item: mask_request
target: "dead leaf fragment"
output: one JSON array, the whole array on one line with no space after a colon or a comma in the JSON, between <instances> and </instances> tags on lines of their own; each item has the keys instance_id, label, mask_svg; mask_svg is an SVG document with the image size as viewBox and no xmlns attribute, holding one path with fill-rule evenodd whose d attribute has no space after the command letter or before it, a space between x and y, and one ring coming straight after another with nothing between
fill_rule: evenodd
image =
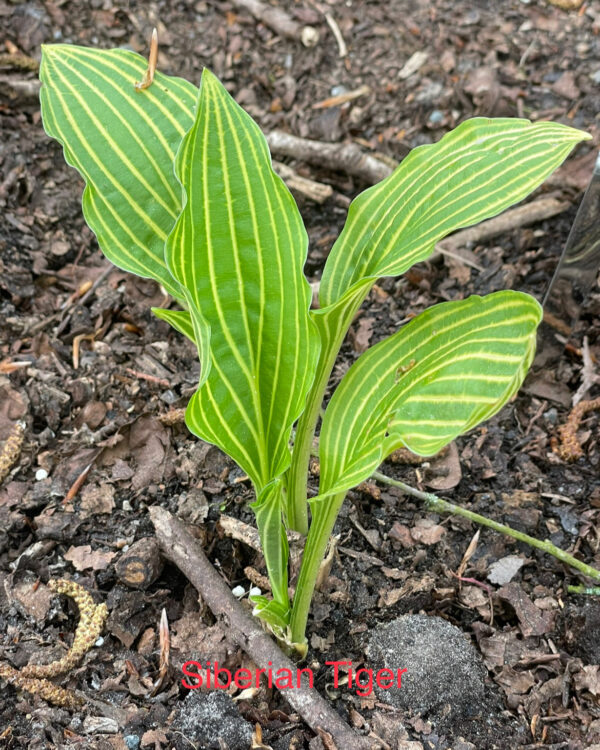
<instances>
[{"instance_id":1,"label":"dead leaf fragment","mask_svg":"<svg viewBox=\"0 0 600 750\"><path fill-rule=\"evenodd\" d=\"M396 521L388 533L388 536L392 539L399 542L405 549L414 546L414 541L411 535L410 529L406 526Z\"/></svg>"},{"instance_id":2,"label":"dead leaf fragment","mask_svg":"<svg viewBox=\"0 0 600 750\"><path fill-rule=\"evenodd\" d=\"M405 80L418 71L428 59L428 53L422 50L418 50L408 59L398 74L400 79Z\"/></svg>"},{"instance_id":3,"label":"dead leaf fragment","mask_svg":"<svg viewBox=\"0 0 600 750\"><path fill-rule=\"evenodd\" d=\"M497 592L497 596L503 601L507 602L514 610L517 616L522 633L526 637L543 635L551 630L553 626L554 617L552 612L539 610L523 590L519 584L515 583L509 583L504 586Z\"/></svg>"},{"instance_id":4,"label":"dead leaf fragment","mask_svg":"<svg viewBox=\"0 0 600 750\"><path fill-rule=\"evenodd\" d=\"M574 683L577 691L580 692L586 690L596 696L600 695L600 665L585 665L578 673L574 675Z\"/></svg>"},{"instance_id":5,"label":"dead leaf fragment","mask_svg":"<svg viewBox=\"0 0 600 750\"><path fill-rule=\"evenodd\" d=\"M493 563L490 567L490 571L487 577L492 584L503 585L510 582L525 563L524 559L516 555L509 555Z\"/></svg>"},{"instance_id":6,"label":"dead leaf fragment","mask_svg":"<svg viewBox=\"0 0 600 750\"><path fill-rule=\"evenodd\" d=\"M425 519L419 519L411 530L411 536L415 541L429 546L438 543L447 530L442 526L437 524L432 520L424 518Z\"/></svg>"},{"instance_id":7,"label":"dead leaf fragment","mask_svg":"<svg viewBox=\"0 0 600 750\"><path fill-rule=\"evenodd\" d=\"M374 318L368 317L361 317L359 321L356 329L352 336L353 349L358 353L363 353L369 347L370 341L373 331L373 327L375 322Z\"/></svg>"},{"instance_id":8,"label":"dead leaf fragment","mask_svg":"<svg viewBox=\"0 0 600 750\"><path fill-rule=\"evenodd\" d=\"M115 492L113 487L107 483L102 485L88 485L83 488L81 495L81 509L90 514L110 514L115 507L114 496Z\"/></svg>"},{"instance_id":9,"label":"dead leaf fragment","mask_svg":"<svg viewBox=\"0 0 600 750\"><path fill-rule=\"evenodd\" d=\"M81 571L92 569L93 570L102 570L106 569L116 554L115 552L102 552L98 550L92 551L90 544L76 547L71 546L64 556L66 560L72 563L76 570Z\"/></svg>"},{"instance_id":10,"label":"dead leaf fragment","mask_svg":"<svg viewBox=\"0 0 600 750\"><path fill-rule=\"evenodd\" d=\"M454 488L460 483L462 476L462 471L457 448L455 442L452 442L447 449L431 459L430 467L425 474L424 482L427 487L440 491L447 491Z\"/></svg>"}]
</instances>

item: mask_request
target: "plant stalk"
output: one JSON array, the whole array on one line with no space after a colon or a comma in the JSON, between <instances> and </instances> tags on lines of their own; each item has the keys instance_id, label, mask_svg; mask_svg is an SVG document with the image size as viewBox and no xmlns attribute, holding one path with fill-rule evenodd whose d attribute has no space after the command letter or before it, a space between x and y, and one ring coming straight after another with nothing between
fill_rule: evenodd
<instances>
[{"instance_id":1,"label":"plant stalk","mask_svg":"<svg viewBox=\"0 0 600 750\"><path fill-rule=\"evenodd\" d=\"M308 475L313 439L328 382L340 349L355 315L367 296L374 282L374 278L372 283L356 296L342 314L334 330L329 330L324 319L317 324L321 337L322 345L316 370L315 380L307 396L306 405L297 425L295 440L292 452L291 462L287 475L287 523L289 528L306 536L308 532L308 510L307 499Z\"/></svg>"},{"instance_id":2,"label":"plant stalk","mask_svg":"<svg viewBox=\"0 0 600 750\"><path fill-rule=\"evenodd\" d=\"M600 581L600 571L577 559L573 556L557 547L548 540L540 540L518 531L506 525L498 523L482 515L473 512L440 498L433 494L420 491L402 482L391 478L379 472L373 472L372 477L378 481L401 489L404 493L424 501L429 510L458 515L529 545L555 557L564 563L576 569L596 581Z\"/></svg>"},{"instance_id":3,"label":"plant stalk","mask_svg":"<svg viewBox=\"0 0 600 750\"><path fill-rule=\"evenodd\" d=\"M333 347L328 357L319 360L316 379L307 397L306 407L298 422L288 475L287 490L288 488L287 519L289 528L306 536L308 532L308 505L307 500L308 474L314 436L325 392L333 366L337 357L339 347Z\"/></svg>"},{"instance_id":4,"label":"plant stalk","mask_svg":"<svg viewBox=\"0 0 600 750\"><path fill-rule=\"evenodd\" d=\"M300 644L306 641L305 631L309 612L314 590L322 561L341 506L347 493L343 492L316 502L321 503L327 503L317 513L313 512L312 520L303 555L293 603L290 624L290 638L293 643Z\"/></svg>"}]
</instances>

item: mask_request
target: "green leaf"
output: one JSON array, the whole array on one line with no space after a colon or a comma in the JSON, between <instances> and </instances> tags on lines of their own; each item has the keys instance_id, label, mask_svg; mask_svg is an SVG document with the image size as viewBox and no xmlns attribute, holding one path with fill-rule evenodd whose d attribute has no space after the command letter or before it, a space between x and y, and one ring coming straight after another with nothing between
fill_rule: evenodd
<instances>
[{"instance_id":1,"label":"green leaf","mask_svg":"<svg viewBox=\"0 0 600 750\"><path fill-rule=\"evenodd\" d=\"M311 293L302 271L307 251L307 237L297 206L281 179L273 172L266 142L259 129L210 72L203 71L195 122L183 141L176 160L176 172L188 198L166 246L167 266L185 291L202 363L200 384L185 413L189 429L198 436L219 446L244 469L260 492L273 479L281 475L290 463L289 442L292 425L302 410L318 356L318 336L308 315Z\"/></svg>"},{"instance_id":2,"label":"green leaf","mask_svg":"<svg viewBox=\"0 0 600 750\"><path fill-rule=\"evenodd\" d=\"M253 614L263 620L274 629L279 637L283 637L290 620L290 610L280 603L274 600L270 600L266 597L258 595L249 597L251 602L255 605Z\"/></svg>"},{"instance_id":3,"label":"green leaf","mask_svg":"<svg viewBox=\"0 0 600 750\"><path fill-rule=\"evenodd\" d=\"M262 550L269 575L274 600L279 603L285 608L289 609L288 584L288 575L287 570L289 550L286 532L283 522L283 483L279 478L268 484L262 491L257 499L251 506L256 516L260 537Z\"/></svg>"},{"instance_id":4,"label":"green leaf","mask_svg":"<svg viewBox=\"0 0 600 750\"><path fill-rule=\"evenodd\" d=\"M327 260L320 288L321 308L334 304L356 284L383 276L398 275L430 255L438 241L455 230L475 224L496 214L524 198L544 180L565 158L576 144L591 136L567 126L550 122L531 123L527 120L502 118L492 119L474 118L464 122L436 143L415 148L389 177L359 195L351 204L346 224Z\"/></svg>"},{"instance_id":5,"label":"green leaf","mask_svg":"<svg viewBox=\"0 0 600 750\"><path fill-rule=\"evenodd\" d=\"M503 290L485 297L473 296L463 301L442 303L426 310L391 337L372 347L355 362L337 388L325 413L320 438L320 498L349 489L367 478L387 455L402 445L418 455L433 455L458 436L495 414L518 389L534 356L536 328L541 319L542 309L535 299L522 293Z\"/></svg>"},{"instance_id":6,"label":"green leaf","mask_svg":"<svg viewBox=\"0 0 600 750\"><path fill-rule=\"evenodd\" d=\"M408 155L390 177L359 195L351 204L347 221L327 260L320 287L321 309L310 312L319 331L322 345L313 388L307 399L313 410L320 406L323 391L335 360L332 352L338 351L355 314L378 277L402 273L431 254L437 242L451 232L495 215L526 196L558 166L577 143L590 137L585 133L562 125L549 122L531 123L527 120L474 118L463 123L446 135L437 143L416 148Z\"/></svg>"},{"instance_id":7,"label":"green leaf","mask_svg":"<svg viewBox=\"0 0 600 750\"><path fill-rule=\"evenodd\" d=\"M150 308L155 316L171 325L176 330L185 336L196 345L194 329L189 311L182 311L159 308Z\"/></svg>"},{"instance_id":8,"label":"green leaf","mask_svg":"<svg viewBox=\"0 0 600 750\"><path fill-rule=\"evenodd\" d=\"M44 45L40 70L42 119L46 132L62 144L66 161L80 172L86 183L83 195L83 213L103 252L118 267L141 276L155 279L175 298L182 300L184 295L166 267L163 245L181 209L181 188L173 172L173 160L184 133L192 124L197 88L185 80L156 73L153 84L143 91L135 91L134 82L142 78L147 66L146 60L135 53L119 49L104 51L72 45Z\"/></svg>"}]
</instances>

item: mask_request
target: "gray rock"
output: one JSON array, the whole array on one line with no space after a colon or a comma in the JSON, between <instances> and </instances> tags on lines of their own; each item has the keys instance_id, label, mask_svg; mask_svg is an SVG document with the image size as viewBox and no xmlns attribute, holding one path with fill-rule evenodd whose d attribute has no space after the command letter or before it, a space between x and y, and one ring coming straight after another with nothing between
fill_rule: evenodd
<instances>
[{"instance_id":1,"label":"gray rock","mask_svg":"<svg viewBox=\"0 0 600 750\"><path fill-rule=\"evenodd\" d=\"M214 691L203 693L197 690L191 690L177 710L177 714L172 724L172 729L179 731L188 740L203 750L221 750L224 742L228 750L247 750L251 743L252 737L252 729L250 724L243 719L231 697L225 693ZM189 749L190 745L188 741L185 746Z\"/></svg>"},{"instance_id":2,"label":"gray rock","mask_svg":"<svg viewBox=\"0 0 600 750\"><path fill-rule=\"evenodd\" d=\"M407 669L402 676L401 688L382 689L375 683L375 691L381 701L419 715L457 717L476 713L480 708L485 695L485 682L486 670L481 658L462 631L441 618L422 615L406 615L376 628L370 636L367 651L370 667L374 670L386 668L394 670Z\"/></svg>"}]
</instances>

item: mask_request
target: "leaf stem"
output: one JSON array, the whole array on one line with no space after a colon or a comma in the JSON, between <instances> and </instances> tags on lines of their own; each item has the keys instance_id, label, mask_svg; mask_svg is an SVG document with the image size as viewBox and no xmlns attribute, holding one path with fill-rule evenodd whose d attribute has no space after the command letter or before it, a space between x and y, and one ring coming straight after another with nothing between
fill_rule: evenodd
<instances>
[{"instance_id":1,"label":"leaf stem","mask_svg":"<svg viewBox=\"0 0 600 750\"><path fill-rule=\"evenodd\" d=\"M400 481L391 478L379 472L373 472L372 477L382 483L399 488L406 494L424 501L429 510L458 515L529 545L555 557L564 563L576 569L596 581L600 581L600 571L590 566L557 547L548 540L540 540L518 531L506 525L498 523L482 515L473 512L440 498L433 494L420 491Z\"/></svg>"},{"instance_id":2,"label":"leaf stem","mask_svg":"<svg viewBox=\"0 0 600 750\"><path fill-rule=\"evenodd\" d=\"M316 379L307 397L306 406L298 422L289 471L287 486L288 490L287 513L287 520L289 528L306 536L308 532L308 512L307 493L309 465L312 452L313 440L325 392L331 371L338 353L337 347L334 353L329 355L327 359L318 363Z\"/></svg>"},{"instance_id":3,"label":"leaf stem","mask_svg":"<svg viewBox=\"0 0 600 750\"><path fill-rule=\"evenodd\" d=\"M305 642L305 634L307 621L314 590L322 561L341 506L347 493L343 492L317 502L327 504L327 508L321 513L314 514L308 535L305 547L293 602L290 626L290 634L292 643L301 644Z\"/></svg>"}]
</instances>

